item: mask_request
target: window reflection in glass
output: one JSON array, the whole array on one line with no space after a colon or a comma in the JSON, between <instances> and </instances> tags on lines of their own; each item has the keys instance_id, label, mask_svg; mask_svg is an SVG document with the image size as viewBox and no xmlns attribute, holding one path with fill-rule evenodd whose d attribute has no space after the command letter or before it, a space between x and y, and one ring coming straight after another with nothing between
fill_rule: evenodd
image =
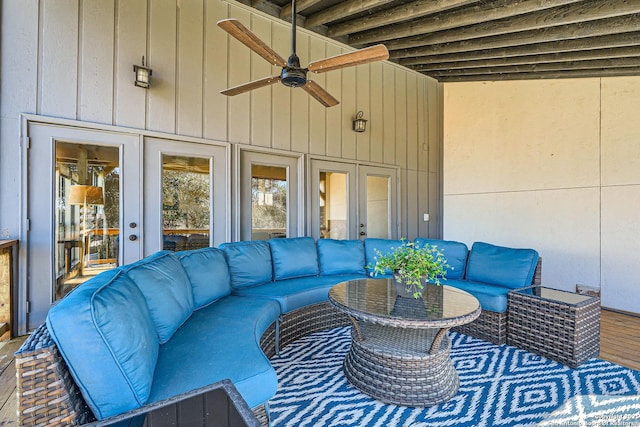
<instances>
[{"instance_id":1,"label":"window reflection in glass","mask_svg":"<svg viewBox=\"0 0 640 427\"><path fill-rule=\"evenodd\" d=\"M163 234L163 249L177 251L197 249L210 246L211 212L211 168L209 159L205 158L163 155L162 160L162 212Z\"/></svg>"},{"instance_id":2,"label":"window reflection in glass","mask_svg":"<svg viewBox=\"0 0 640 427\"><path fill-rule=\"evenodd\" d=\"M320 212L320 238L343 239L347 239L347 231L348 227L347 220L348 210L347 177L347 173L331 172L320 172L319 182Z\"/></svg>"},{"instance_id":3,"label":"window reflection in glass","mask_svg":"<svg viewBox=\"0 0 640 427\"><path fill-rule=\"evenodd\" d=\"M287 175L287 168L272 166L253 164L252 169L251 189L252 199L252 240L267 240L270 238L276 238L287 237L287 194L288 190Z\"/></svg>"},{"instance_id":4,"label":"window reflection in glass","mask_svg":"<svg viewBox=\"0 0 640 427\"><path fill-rule=\"evenodd\" d=\"M119 216L120 200L119 189L120 183L119 148L87 144L69 143L57 141L55 145L56 171L54 208L55 218L55 248L54 253L55 299L60 299L77 286L101 272L118 266L119 246Z\"/></svg>"}]
</instances>

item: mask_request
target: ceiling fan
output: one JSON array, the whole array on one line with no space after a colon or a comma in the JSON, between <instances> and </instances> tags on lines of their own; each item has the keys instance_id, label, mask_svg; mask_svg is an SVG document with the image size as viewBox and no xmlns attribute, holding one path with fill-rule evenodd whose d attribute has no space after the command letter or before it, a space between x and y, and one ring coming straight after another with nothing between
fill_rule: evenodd
<instances>
[{"instance_id":1,"label":"ceiling fan","mask_svg":"<svg viewBox=\"0 0 640 427\"><path fill-rule=\"evenodd\" d=\"M296 53L296 11L295 0L292 0L292 53L286 61L276 52L267 45L236 19L225 19L218 22L218 26L272 64L282 67L281 75L266 77L220 91L223 95L234 96L248 91L280 82L286 86L294 88L300 87L326 107L336 106L340 102L314 81L307 78L307 72L321 73L342 68L388 59L389 53L386 47L381 44L309 63L306 68L300 67L300 61Z\"/></svg>"}]
</instances>

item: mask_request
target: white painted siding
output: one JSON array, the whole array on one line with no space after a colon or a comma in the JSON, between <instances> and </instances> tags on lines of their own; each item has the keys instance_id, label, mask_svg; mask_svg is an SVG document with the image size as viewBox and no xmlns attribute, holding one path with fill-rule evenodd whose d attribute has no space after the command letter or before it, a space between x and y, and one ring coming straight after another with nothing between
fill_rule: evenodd
<instances>
[{"instance_id":1,"label":"white painted siding","mask_svg":"<svg viewBox=\"0 0 640 427\"><path fill-rule=\"evenodd\" d=\"M290 24L254 11L238 3L215 0L157 0L139 1L109 0L89 2L77 0L7 0L2 2L2 65L0 172L0 229L10 236L19 238L20 219L13 207L20 205L19 178L19 117L22 112L181 135L387 165L399 165L402 169L402 228L408 238L440 234L438 193L426 189L438 185L440 161L429 157L438 155L439 100L433 93L439 89L436 81L391 63L377 63L311 76L342 103L327 110L301 90L275 85L231 98L218 94L221 89L280 72L216 26L218 19L236 17L286 58L290 51ZM349 51L348 47L299 28L298 35L298 54L303 63ZM134 87L133 64L140 64L143 56L153 71L151 90ZM353 117L360 109L369 121L367 133L357 134L351 130ZM421 221L424 209L433 209L431 224Z\"/></svg>"}]
</instances>

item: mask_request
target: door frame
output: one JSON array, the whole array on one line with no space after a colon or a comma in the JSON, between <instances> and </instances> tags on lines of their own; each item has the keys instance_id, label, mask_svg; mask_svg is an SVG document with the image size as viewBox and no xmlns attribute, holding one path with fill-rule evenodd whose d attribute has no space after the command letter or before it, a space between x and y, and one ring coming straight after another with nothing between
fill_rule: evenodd
<instances>
[{"instance_id":1,"label":"door frame","mask_svg":"<svg viewBox=\"0 0 640 427\"><path fill-rule=\"evenodd\" d=\"M147 228L143 246L145 257L162 249L162 214L161 202L162 184L162 176L161 155L166 154L187 157L193 157L208 158L211 166L210 183L210 203L213 207L210 212L210 244L214 246L229 241L231 233L230 228L231 219L230 208L230 144L207 143L199 143L183 140L178 137L171 138L154 136L145 136L143 143L143 160L144 186L143 191L145 195L147 208L143 212ZM162 143L166 143L167 149L162 148Z\"/></svg>"},{"instance_id":2,"label":"door frame","mask_svg":"<svg viewBox=\"0 0 640 427\"><path fill-rule=\"evenodd\" d=\"M296 164L295 170L297 177L297 189L294 193L289 192L288 207L292 196L296 197L295 204L296 212L288 221L287 227L289 237L303 236L305 232L305 228L306 219L305 215L306 199L305 195L306 183L304 171L304 161L305 155L301 153L250 146L239 144L234 144L233 149L233 183L232 187L233 205L233 212L232 233L233 241L238 241L242 240L242 187L243 183L242 179L243 171L242 165L243 157L243 153L274 156L287 157L295 159ZM291 225L291 219L295 219L295 224ZM279 165L273 162L268 162L266 164Z\"/></svg>"}]
</instances>

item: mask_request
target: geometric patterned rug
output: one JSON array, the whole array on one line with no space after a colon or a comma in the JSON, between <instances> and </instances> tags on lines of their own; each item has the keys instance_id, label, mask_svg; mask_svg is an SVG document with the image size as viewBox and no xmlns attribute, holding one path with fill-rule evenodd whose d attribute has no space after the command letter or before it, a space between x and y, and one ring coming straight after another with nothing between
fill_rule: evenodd
<instances>
[{"instance_id":1,"label":"geometric patterned rug","mask_svg":"<svg viewBox=\"0 0 640 427\"><path fill-rule=\"evenodd\" d=\"M414 427L439 426L640 426L640 372L598 359L591 359L576 370L543 357L506 345L500 346L450 331L452 342L451 357L460 377L460 388L453 400L428 408L414 408L383 404L361 393L346 380L341 366L350 346L350 326L309 334L285 347L280 355L270 359L278 375L278 391L269 403L272 427L305 426L410 426Z\"/></svg>"}]
</instances>

